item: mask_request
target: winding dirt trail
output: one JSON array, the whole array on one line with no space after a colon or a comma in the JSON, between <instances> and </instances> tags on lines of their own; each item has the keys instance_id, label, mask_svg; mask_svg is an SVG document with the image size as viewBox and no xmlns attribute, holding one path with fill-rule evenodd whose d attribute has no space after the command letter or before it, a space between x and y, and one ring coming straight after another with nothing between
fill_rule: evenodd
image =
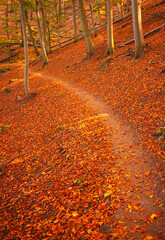
<instances>
[{"instance_id":1,"label":"winding dirt trail","mask_svg":"<svg viewBox=\"0 0 165 240\"><path fill-rule=\"evenodd\" d=\"M95 97L87 91L81 88L76 87L72 84L59 78L58 79L54 76L41 73L36 73L40 76L48 80L53 80L71 92L78 95L89 106L98 114L104 114L105 118L105 123L108 127L110 132L110 137L113 143L114 153L117 158L117 167L116 171L120 178L120 187L116 186L116 191L119 196L118 208L114 217L122 225L125 232L125 239L165 239L164 231L165 233L165 224L163 190L161 182L161 178L157 172L155 162L154 164L152 156L148 155L143 148L141 140L140 140L136 131L130 124L125 124L118 115L111 111L106 104ZM111 230L106 225L102 231L105 233ZM116 177L114 172L114 178Z\"/></svg>"}]
</instances>

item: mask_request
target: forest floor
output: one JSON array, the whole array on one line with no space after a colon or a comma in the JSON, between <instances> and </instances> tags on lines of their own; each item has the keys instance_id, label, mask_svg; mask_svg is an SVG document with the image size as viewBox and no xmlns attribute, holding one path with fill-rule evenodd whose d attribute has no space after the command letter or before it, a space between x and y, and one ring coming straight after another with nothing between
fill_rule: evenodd
<instances>
[{"instance_id":1,"label":"forest floor","mask_svg":"<svg viewBox=\"0 0 165 240\"><path fill-rule=\"evenodd\" d=\"M127 45L122 45L133 38L131 15L114 25L115 52L110 58L109 62L102 67L105 60L104 56L106 52L106 28L99 31L97 37L93 37L95 48L95 54L86 60L86 46L83 39L75 43L55 51L49 55L49 63L41 70L42 62L30 66L29 79L31 98L27 101L24 94L22 56L15 63L7 62L0 67L9 71L0 75L0 162L1 192L0 239L124 239L146 240L155 239L165 239L165 191L164 187L165 173L165 141L162 134L165 126L165 70L165 28L151 34L145 38L145 55L134 61L134 43ZM154 1L145 1L143 5L143 32L146 33L164 24L165 3L159 0ZM35 56L31 55L31 60Z\"/></svg>"}]
</instances>

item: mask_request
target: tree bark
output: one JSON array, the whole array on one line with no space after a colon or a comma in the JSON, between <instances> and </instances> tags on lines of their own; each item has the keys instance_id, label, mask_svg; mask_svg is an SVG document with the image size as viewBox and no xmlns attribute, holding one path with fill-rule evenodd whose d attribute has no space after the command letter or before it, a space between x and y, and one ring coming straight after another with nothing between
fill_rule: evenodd
<instances>
[{"instance_id":1,"label":"tree bark","mask_svg":"<svg viewBox=\"0 0 165 240\"><path fill-rule=\"evenodd\" d=\"M75 7L75 0L72 0L72 4L73 14L73 19L74 31L74 35L75 41L76 43L78 39L77 36L77 31L76 20Z\"/></svg>"},{"instance_id":2,"label":"tree bark","mask_svg":"<svg viewBox=\"0 0 165 240\"><path fill-rule=\"evenodd\" d=\"M114 44L113 29L113 13L112 4L112 0L107 0L107 55L113 54L114 50Z\"/></svg>"},{"instance_id":3,"label":"tree bark","mask_svg":"<svg viewBox=\"0 0 165 240\"><path fill-rule=\"evenodd\" d=\"M59 20L60 18L58 13L56 0L54 0L55 8L56 22L57 30L58 44L60 49L61 46L60 41L60 37L59 24Z\"/></svg>"},{"instance_id":4,"label":"tree bark","mask_svg":"<svg viewBox=\"0 0 165 240\"><path fill-rule=\"evenodd\" d=\"M42 25L43 35L43 39L45 47L46 52L47 56L49 52L48 47L47 32L46 22L45 15L44 11L43 2L42 0L39 0L39 8L41 19Z\"/></svg>"},{"instance_id":5,"label":"tree bark","mask_svg":"<svg viewBox=\"0 0 165 240\"><path fill-rule=\"evenodd\" d=\"M7 47L9 55L10 57L11 55L11 53L9 39L10 39L9 32L9 26L8 21L9 23L9 19L8 16L9 18L8 13L9 9L8 8L8 0L6 0L6 8L5 12L6 18L6 27L7 41Z\"/></svg>"},{"instance_id":6,"label":"tree bark","mask_svg":"<svg viewBox=\"0 0 165 240\"><path fill-rule=\"evenodd\" d=\"M119 2L116 3L117 8L119 15L121 12L119 6Z\"/></svg>"},{"instance_id":7,"label":"tree bark","mask_svg":"<svg viewBox=\"0 0 165 240\"><path fill-rule=\"evenodd\" d=\"M136 59L142 56L144 52L144 38L142 29L142 25L141 8L141 0L132 0L132 11L133 23L133 27L135 42L135 59Z\"/></svg>"},{"instance_id":8,"label":"tree bark","mask_svg":"<svg viewBox=\"0 0 165 240\"><path fill-rule=\"evenodd\" d=\"M35 39L34 39L30 24L29 24L27 11L25 9L25 18L28 29L29 34L33 47L35 52L38 57L40 54L37 47Z\"/></svg>"},{"instance_id":9,"label":"tree bark","mask_svg":"<svg viewBox=\"0 0 165 240\"><path fill-rule=\"evenodd\" d=\"M99 23L101 23L101 19L100 10L100 5L99 0L97 0L97 6L99 18Z\"/></svg>"},{"instance_id":10,"label":"tree bark","mask_svg":"<svg viewBox=\"0 0 165 240\"><path fill-rule=\"evenodd\" d=\"M81 22L83 33L87 47L87 55L90 56L94 54L94 47L91 36L89 31L88 24L86 16L84 7L83 2L83 0L77 0L78 7L79 11L79 15L80 15Z\"/></svg>"},{"instance_id":11,"label":"tree bark","mask_svg":"<svg viewBox=\"0 0 165 240\"><path fill-rule=\"evenodd\" d=\"M26 25L25 15L24 11L23 4L22 0L19 0L20 13L21 15L22 30L24 42L24 46L25 60L25 64L24 79L24 85L26 96L27 98L29 94L28 78L28 66L29 62L28 53L28 42L27 38Z\"/></svg>"},{"instance_id":12,"label":"tree bark","mask_svg":"<svg viewBox=\"0 0 165 240\"><path fill-rule=\"evenodd\" d=\"M129 11L129 0L126 0L127 14Z\"/></svg>"},{"instance_id":13,"label":"tree bark","mask_svg":"<svg viewBox=\"0 0 165 240\"><path fill-rule=\"evenodd\" d=\"M94 21L93 12L92 5L90 1L91 0L88 0L91 14L92 24L92 25L95 35L96 38L97 34Z\"/></svg>"},{"instance_id":14,"label":"tree bark","mask_svg":"<svg viewBox=\"0 0 165 240\"><path fill-rule=\"evenodd\" d=\"M37 24L39 36L41 48L43 61L43 67L47 64L48 64L47 54L46 53L45 45L43 39L40 25L40 21L38 7L38 0L34 1L36 2L36 14Z\"/></svg>"},{"instance_id":15,"label":"tree bark","mask_svg":"<svg viewBox=\"0 0 165 240\"><path fill-rule=\"evenodd\" d=\"M124 16L124 7L123 0L120 0L121 13L122 19Z\"/></svg>"},{"instance_id":16,"label":"tree bark","mask_svg":"<svg viewBox=\"0 0 165 240\"><path fill-rule=\"evenodd\" d=\"M49 21L47 19L47 23L48 35L48 52L51 53L51 34Z\"/></svg>"}]
</instances>

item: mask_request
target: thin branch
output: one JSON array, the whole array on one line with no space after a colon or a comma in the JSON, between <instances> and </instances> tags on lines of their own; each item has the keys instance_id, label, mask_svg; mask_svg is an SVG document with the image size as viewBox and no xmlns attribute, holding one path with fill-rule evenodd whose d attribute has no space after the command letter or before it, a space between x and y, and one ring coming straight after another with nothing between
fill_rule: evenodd
<instances>
[{"instance_id":1,"label":"thin branch","mask_svg":"<svg viewBox=\"0 0 165 240\"><path fill-rule=\"evenodd\" d=\"M6 59L0 60L0 63L2 63L2 62L10 60L11 58L19 54L20 52L20 51L16 53L15 53L10 56L5 58Z\"/></svg>"},{"instance_id":2,"label":"thin branch","mask_svg":"<svg viewBox=\"0 0 165 240\"><path fill-rule=\"evenodd\" d=\"M21 154L13 158L9 161L8 162L1 165L0 168L2 168L4 166L9 164L16 159L22 157L30 152L29 150L28 152Z\"/></svg>"}]
</instances>

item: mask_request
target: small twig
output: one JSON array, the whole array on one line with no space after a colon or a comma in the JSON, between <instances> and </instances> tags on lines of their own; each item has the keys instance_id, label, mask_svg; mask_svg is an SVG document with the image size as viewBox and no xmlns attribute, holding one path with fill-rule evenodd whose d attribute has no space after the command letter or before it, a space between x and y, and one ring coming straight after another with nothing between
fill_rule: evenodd
<instances>
[{"instance_id":1,"label":"small twig","mask_svg":"<svg viewBox=\"0 0 165 240\"><path fill-rule=\"evenodd\" d=\"M30 151L27 152L22 154L15 157L5 164L7 165L16 159L21 157L29 153Z\"/></svg>"},{"instance_id":2,"label":"small twig","mask_svg":"<svg viewBox=\"0 0 165 240\"><path fill-rule=\"evenodd\" d=\"M160 74L165 73L165 67L161 69L163 70L160 71Z\"/></svg>"},{"instance_id":3,"label":"small twig","mask_svg":"<svg viewBox=\"0 0 165 240\"><path fill-rule=\"evenodd\" d=\"M162 1L152 6L152 7L159 6L160 6L160 5L165 3L165 0L162 0Z\"/></svg>"},{"instance_id":4,"label":"small twig","mask_svg":"<svg viewBox=\"0 0 165 240\"><path fill-rule=\"evenodd\" d=\"M20 51L16 53L15 53L12 55L2 60L0 60L0 63L2 63L2 62L10 60L10 58L11 58L19 54L20 52Z\"/></svg>"},{"instance_id":5,"label":"small twig","mask_svg":"<svg viewBox=\"0 0 165 240\"><path fill-rule=\"evenodd\" d=\"M42 57L42 54L40 55L36 58L30 62L29 61L29 65L36 61Z\"/></svg>"},{"instance_id":6,"label":"small twig","mask_svg":"<svg viewBox=\"0 0 165 240\"><path fill-rule=\"evenodd\" d=\"M4 166L9 164L16 159L22 157L30 152L29 150L28 152L21 154L13 158L9 161L7 163L3 163L0 167L1 168Z\"/></svg>"},{"instance_id":7,"label":"small twig","mask_svg":"<svg viewBox=\"0 0 165 240\"><path fill-rule=\"evenodd\" d=\"M49 145L53 143L55 141L55 137L56 138L60 136L69 132L70 132L70 129L66 129L66 130L52 137L52 141L53 140Z\"/></svg>"}]
</instances>

